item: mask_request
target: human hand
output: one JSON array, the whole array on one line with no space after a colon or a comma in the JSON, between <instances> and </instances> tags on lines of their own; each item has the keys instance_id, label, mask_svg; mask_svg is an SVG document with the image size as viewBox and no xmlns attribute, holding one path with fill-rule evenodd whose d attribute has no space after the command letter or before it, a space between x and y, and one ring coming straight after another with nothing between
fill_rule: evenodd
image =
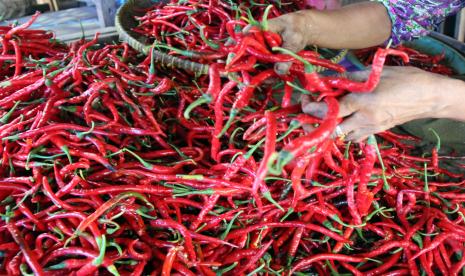
<instances>
[{"instance_id":1,"label":"human hand","mask_svg":"<svg viewBox=\"0 0 465 276\"><path fill-rule=\"evenodd\" d=\"M373 134L378 133L409 121L425 118L440 118L449 117L447 109L451 104L448 96L444 95L443 91L454 91L455 82L446 77L428 72L412 67L392 67L386 66L383 71L379 85L372 93L348 94L340 100L339 118L346 118L339 127L342 132L346 135L345 139L358 142ZM302 98L302 110L306 113L319 117L324 117L327 108L324 103L309 102L308 98ZM350 77L357 81L364 81L368 78L370 70L352 73Z\"/></svg>"},{"instance_id":2,"label":"human hand","mask_svg":"<svg viewBox=\"0 0 465 276\"><path fill-rule=\"evenodd\" d=\"M300 11L283 15L269 20L268 25L268 31L280 34L283 41L282 47L296 53L304 49L308 45L313 44L316 35L313 31L312 10L303 10L305 11ZM283 63L277 63L275 66L275 71L281 75L287 74L292 64L291 62L287 62Z\"/></svg>"},{"instance_id":3,"label":"human hand","mask_svg":"<svg viewBox=\"0 0 465 276\"><path fill-rule=\"evenodd\" d=\"M361 49L379 45L386 41L391 34L391 21L388 12L382 3L376 2L365 2L346 6L342 8L330 11L305 10L287 14L268 20L268 30L280 34L283 40L282 47L297 53L301 50L310 45L316 45L320 47L334 49ZM275 66L276 73L280 74L286 74L291 66L291 63L280 63Z\"/></svg>"}]
</instances>

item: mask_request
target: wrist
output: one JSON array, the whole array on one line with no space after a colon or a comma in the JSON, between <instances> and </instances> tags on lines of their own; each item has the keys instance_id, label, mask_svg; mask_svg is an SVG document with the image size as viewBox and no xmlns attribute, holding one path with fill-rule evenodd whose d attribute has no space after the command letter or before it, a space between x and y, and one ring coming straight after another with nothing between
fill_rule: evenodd
<instances>
[{"instance_id":1,"label":"wrist","mask_svg":"<svg viewBox=\"0 0 465 276\"><path fill-rule=\"evenodd\" d=\"M306 46L315 45L313 44L318 44L319 39L322 34L323 30L323 26L321 26L322 20L321 21L322 14L320 11L314 10L303 10L294 13L298 16L298 24L303 27L302 30L305 41Z\"/></svg>"},{"instance_id":2,"label":"wrist","mask_svg":"<svg viewBox=\"0 0 465 276\"><path fill-rule=\"evenodd\" d=\"M465 81L448 78L444 78L444 80L438 83L437 87L436 92L438 96L438 103L439 109L438 116L434 117L463 121L465 121Z\"/></svg>"}]
</instances>

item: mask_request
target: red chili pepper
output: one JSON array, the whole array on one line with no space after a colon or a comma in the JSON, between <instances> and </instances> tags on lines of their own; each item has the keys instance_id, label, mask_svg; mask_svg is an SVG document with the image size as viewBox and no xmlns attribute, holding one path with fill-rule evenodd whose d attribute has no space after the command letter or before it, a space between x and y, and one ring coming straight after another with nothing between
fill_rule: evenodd
<instances>
[{"instance_id":1,"label":"red chili pepper","mask_svg":"<svg viewBox=\"0 0 465 276\"><path fill-rule=\"evenodd\" d=\"M337 115L338 117L339 107L337 101L333 98L324 98L328 106L328 111L326 117L322 122L319 127L309 134L294 140L292 142L285 146L284 150L280 154L280 158L284 163L288 163L290 159L294 158L300 155L306 150L310 150L311 148L320 144L330 137L334 130L338 122Z\"/></svg>"},{"instance_id":2,"label":"red chili pepper","mask_svg":"<svg viewBox=\"0 0 465 276\"><path fill-rule=\"evenodd\" d=\"M265 112L266 124L266 135L264 155L256 174L252 187L252 194L260 211L262 209L262 205L260 197L258 193L259 188L263 192L268 194L266 197L270 200L271 196L265 187L265 178L268 172L268 167L273 154L275 153L276 144L277 124L275 115L270 111Z\"/></svg>"},{"instance_id":3,"label":"red chili pepper","mask_svg":"<svg viewBox=\"0 0 465 276\"><path fill-rule=\"evenodd\" d=\"M166 256L165 262L163 263L163 267L161 275L164 276L166 276L171 275L171 271L173 262L175 261L177 252L179 250L177 247L173 247L171 248L170 248L168 253Z\"/></svg>"},{"instance_id":4,"label":"red chili pepper","mask_svg":"<svg viewBox=\"0 0 465 276\"><path fill-rule=\"evenodd\" d=\"M301 227L310 230L322 233L323 234L338 241L344 241L344 239L340 236L322 227L316 225L297 222L289 222L285 223L266 223L258 224L242 229L231 232L226 238L226 240L236 238L241 235L245 234L256 229L267 226L270 227Z\"/></svg>"},{"instance_id":5,"label":"red chili pepper","mask_svg":"<svg viewBox=\"0 0 465 276\"><path fill-rule=\"evenodd\" d=\"M248 35L238 32L246 23L242 18L265 18L265 10L275 16L303 8L300 2L286 0L272 8L264 2L241 2L239 7L227 2L190 1L156 5L146 10L136 31L168 53L209 66L208 76L197 76L179 69L165 70L152 57L142 58L125 44L97 45L98 40L73 42L69 46L55 41L52 33L0 26L0 69L3 79L0 85L0 135L2 139L0 173L0 211L3 215L0 228L6 239L0 243L1 256L8 265L0 268L0 274L20 274L32 269L19 243L9 234L7 222L16 227L40 269L56 273L83 275L106 273L209 275L298 271L322 274L348 272L355 275L440 273L445 274L459 270L463 265L457 257L465 232L462 215L465 197L461 191L463 176L438 167L436 151L430 157L420 156L413 149L420 139L388 132L380 134L378 148L374 141L349 145L331 135L340 120L337 116L337 99L356 88L374 85L351 83L338 76L325 77L313 71L312 64L343 73L344 68L325 59L316 51L272 53L282 42L278 35L255 28ZM299 104L291 106L293 95L306 89L314 101L324 100L329 106L329 113L322 119L303 114ZM404 47L414 66L447 74L451 70L437 63L442 56L432 57ZM291 75L279 76L273 72L274 62L292 62ZM374 60L375 66L384 64L405 65L401 58L378 55ZM371 63L374 49L357 52L363 62ZM196 106L192 104L203 93L212 98ZM228 53L237 54L234 61L225 70ZM366 238L367 246L359 246L359 240ZM191 107L193 116L182 116ZM306 124L315 127L308 134ZM273 164L276 149L281 152ZM381 72L379 67L372 77Z\"/></svg>"},{"instance_id":6,"label":"red chili pepper","mask_svg":"<svg viewBox=\"0 0 465 276\"><path fill-rule=\"evenodd\" d=\"M28 28L33 24L40 14L39 12L36 12L28 21L23 24L9 30L8 31L4 36L4 38L8 40L13 38L14 35L18 33L23 31Z\"/></svg>"},{"instance_id":7,"label":"red chili pepper","mask_svg":"<svg viewBox=\"0 0 465 276\"><path fill-rule=\"evenodd\" d=\"M253 56L250 56L245 62L238 64L236 64L227 70L229 72L233 72L248 71L252 70L255 66L257 62L257 58Z\"/></svg>"},{"instance_id":8,"label":"red chili pepper","mask_svg":"<svg viewBox=\"0 0 465 276\"><path fill-rule=\"evenodd\" d=\"M258 51L262 54L267 54L271 55L271 52L261 43L256 40L250 36L246 36L240 39L239 39L238 43L237 50L233 50L234 54L235 54L234 57L228 65L227 63L226 70L227 70L234 64L241 59L249 48L252 48Z\"/></svg>"},{"instance_id":9,"label":"red chili pepper","mask_svg":"<svg viewBox=\"0 0 465 276\"><path fill-rule=\"evenodd\" d=\"M303 56L305 60L309 62L313 65L324 67L331 70L341 73L345 72L346 71L344 67L338 64L336 64L321 58L312 56ZM293 64L291 68L291 70L304 71L304 67L302 65L298 64Z\"/></svg>"},{"instance_id":10,"label":"red chili pepper","mask_svg":"<svg viewBox=\"0 0 465 276\"><path fill-rule=\"evenodd\" d=\"M242 267L237 273L239 274L243 274L246 271L253 267L257 262L263 256L274 241L272 240L263 245L262 246L254 256L251 256L247 264Z\"/></svg>"},{"instance_id":11,"label":"red chili pepper","mask_svg":"<svg viewBox=\"0 0 465 276\"><path fill-rule=\"evenodd\" d=\"M275 33L268 31L264 31L263 34L265 38L266 42L270 48L276 47L280 47L282 44L282 40L281 36Z\"/></svg>"},{"instance_id":12,"label":"red chili pepper","mask_svg":"<svg viewBox=\"0 0 465 276\"><path fill-rule=\"evenodd\" d=\"M13 40L11 42L15 51L15 60L16 58L15 67L15 72L14 77L18 76L21 74L22 64L22 53L18 43L17 42Z\"/></svg>"},{"instance_id":13,"label":"red chili pepper","mask_svg":"<svg viewBox=\"0 0 465 276\"><path fill-rule=\"evenodd\" d=\"M9 232L14 240L19 246L23 255L31 269L36 275L45 275L45 274L37 259L35 255L31 250L28 245L18 228L16 227L14 223L10 222L7 222L6 225Z\"/></svg>"},{"instance_id":14,"label":"red chili pepper","mask_svg":"<svg viewBox=\"0 0 465 276\"><path fill-rule=\"evenodd\" d=\"M261 72L257 76L253 77L249 85L240 91L238 96L235 101L233 107L233 109L241 109L245 107L248 103L254 91L257 87L258 85L262 84L265 80L270 78L276 75L276 74L272 69Z\"/></svg>"},{"instance_id":15,"label":"red chili pepper","mask_svg":"<svg viewBox=\"0 0 465 276\"><path fill-rule=\"evenodd\" d=\"M409 62L409 56L404 52L393 49L380 49L376 53L373 62L372 70L369 77L367 81L362 83L358 82L354 82L349 80L344 79L328 78L325 81L330 85L335 88L347 90L351 92L362 93L372 92L378 84L381 77L383 66L388 55L392 55L401 57L405 62Z\"/></svg>"},{"instance_id":16,"label":"red chili pepper","mask_svg":"<svg viewBox=\"0 0 465 276\"><path fill-rule=\"evenodd\" d=\"M246 49L246 52L255 57L260 61L263 62L275 63L282 62L289 62L295 60L289 56L277 54L274 55L267 53L262 52L254 48L250 47Z\"/></svg>"},{"instance_id":17,"label":"red chili pepper","mask_svg":"<svg viewBox=\"0 0 465 276\"><path fill-rule=\"evenodd\" d=\"M374 136L370 136L368 140L363 149L365 157L365 160L361 164L358 188L356 198L358 210L362 216L366 216L369 210L374 199L374 194L368 190L368 184L371 178L373 172L373 168L377 159L376 148L376 140Z\"/></svg>"},{"instance_id":18,"label":"red chili pepper","mask_svg":"<svg viewBox=\"0 0 465 276\"><path fill-rule=\"evenodd\" d=\"M217 98L214 104L215 122L215 128L211 142L212 144L211 151L211 157L217 161L219 160L218 154L220 149L220 145L219 136L223 127L223 112L222 108L223 108L224 99L231 91L233 89L237 86L237 82L231 81L224 85L219 93Z\"/></svg>"},{"instance_id":19,"label":"red chili pepper","mask_svg":"<svg viewBox=\"0 0 465 276\"><path fill-rule=\"evenodd\" d=\"M291 273L301 270L312 264L314 262L321 260L336 260L344 262L362 262L363 258L347 256L348 255L334 254L317 254L319 255L312 256L302 260L292 268Z\"/></svg>"}]
</instances>

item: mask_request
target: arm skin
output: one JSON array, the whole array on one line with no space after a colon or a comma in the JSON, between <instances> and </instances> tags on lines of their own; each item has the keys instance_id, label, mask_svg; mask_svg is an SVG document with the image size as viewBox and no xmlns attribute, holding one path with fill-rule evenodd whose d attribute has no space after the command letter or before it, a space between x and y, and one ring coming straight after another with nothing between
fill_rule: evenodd
<instances>
[{"instance_id":1,"label":"arm skin","mask_svg":"<svg viewBox=\"0 0 465 276\"><path fill-rule=\"evenodd\" d=\"M465 82L461 80L457 80L449 79L445 87L440 87L441 91L451 92L443 96L442 103L443 101L446 108L442 113L438 113L440 117L465 122Z\"/></svg>"},{"instance_id":2,"label":"arm skin","mask_svg":"<svg viewBox=\"0 0 465 276\"><path fill-rule=\"evenodd\" d=\"M365 2L346 6L340 9L332 11L328 11L306 10L288 14L269 20L269 30L281 34L286 45L290 50L299 51L308 45L316 44L322 47L334 49L357 49L370 47L382 44L391 36L391 21L388 13L386 9L381 3L373 2Z\"/></svg>"},{"instance_id":3,"label":"arm skin","mask_svg":"<svg viewBox=\"0 0 465 276\"><path fill-rule=\"evenodd\" d=\"M316 45L327 48L336 49L360 49L379 45L387 41L391 34L391 20L387 10L382 3L374 2L366 2L346 6L340 9L331 11L305 10L291 13L269 20L268 29L273 32L280 34L283 39L283 47L297 53L309 45ZM275 67L277 74L286 74L291 66L291 63L278 63Z\"/></svg>"}]
</instances>

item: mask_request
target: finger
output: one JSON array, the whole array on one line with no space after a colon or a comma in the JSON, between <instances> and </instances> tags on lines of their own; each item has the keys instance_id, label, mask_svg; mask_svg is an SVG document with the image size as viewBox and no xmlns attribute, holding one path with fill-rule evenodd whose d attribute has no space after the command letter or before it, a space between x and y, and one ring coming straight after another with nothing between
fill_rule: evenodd
<instances>
[{"instance_id":1,"label":"finger","mask_svg":"<svg viewBox=\"0 0 465 276\"><path fill-rule=\"evenodd\" d=\"M305 94L302 94L300 98L302 107L303 109L303 107L311 102L310 96Z\"/></svg>"},{"instance_id":2,"label":"finger","mask_svg":"<svg viewBox=\"0 0 465 276\"><path fill-rule=\"evenodd\" d=\"M360 100L361 96L351 94L346 96L340 100L339 109L339 113L338 117L343 118L348 116L359 110L360 106ZM302 110L303 112L319 118L325 118L328 108L326 104L321 102L310 102L310 99L307 97L302 97Z\"/></svg>"},{"instance_id":3,"label":"finger","mask_svg":"<svg viewBox=\"0 0 465 276\"><path fill-rule=\"evenodd\" d=\"M341 99L339 103L339 113L338 118L343 118L348 116L354 113L359 110L361 106L361 102L363 101L363 95L349 94Z\"/></svg>"},{"instance_id":4,"label":"finger","mask_svg":"<svg viewBox=\"0 0 465 276\"><path fill-rule=\"evenodd\" d=\"M245 26L242 30L242 31L244 34L248 34L253 26L252 24L249 24Z\"/></svg>"},{"instance_id":5,"label":"finger","mask_svg":"<svg viewBox=\"0 0 465 276\"><path fill-rule=\"evenodd\" d=\"M303 37L299 34L288 30L286 30L282 33L282 37L283 43L282 47L295 53L299 52L300 51L305 48L305 45ZM287 74L292 64L292 62L284 62L282 63L277 63L275 66L275 70L277 74L282 75Z\"/></svg>"},{"instance_id":6,"label":"finger","mask_svg":"<svg viewBox=\"0 0 465 276\"><path fill-rule=\"evenodd\" d=\"M304 105L302 105L302 110L303 112L316 117L319 118L324 118L326 115L328 108L326 104L321 102L311 102Z\"/></svg>"},{"instance_id":7,"label":"finger","mask_svg":"<svg viewBox=\"0 0 465 276\"><path fill-rule=\"evenodd\" d=\"M345 134L341 126L340 125L336 127L334 133L330 136L334 139L341 137L345 137Z\"/></svg>"},{"instance_id":8,"label":"finger","mask_svg":"<svg viewBox=\"0 0 465 276\"><path fill-rule=\"evenodd\" d=\"M280 63L276 63L274 67L275 72L279 75L286 75L289 71L292 65L292 62L282 62Z\"/></svg>"},{"instance_id":9,"label":"finger","mask_svg":"<svg viewBox=\"0 0 465 276\"><path fill-rule=\"evenodd\" d=\"M349 141L357 143L359 143L363 141L370 135L368 131L361 130L357 130L353 132L345 137L344 138L345 141Z\"/></svg>"},{"instance_id":10,"label":"finger","mask_svg":"<svg viewBox=\"0 0 465 276\"><path fill-rule=\"evenodd\" d=\"M302 110L303 112L308 114L319 118L323 118L326 114L328 109L326 104L321 102L315 102L311 101L311 99L309 95L302 94L301 97L301 102Z\"/></svg>"},{"instance_id":11,"label":"finger","mask_svg":"<svg viewBox=\"0 0 465 276\"><path fill-rule=\"evenodd\" d=\"M363 82L368 80L372 71L371 65L365 70L351 72L347 72L347 77L352 80L355 81ZM388 66L385 66L381 74L382 77L389 77L392 73L394 71L392 67Z\"/></svg>"},{"instance_id":12,"label":"finger","mask_svg":"<svg viewBox=\"0 0 465 276\"><path fill-rule=\"evenodd\" d=\"M275 17L277 18L269 19L268 22L268 30L266 31L269 31L280 34L284 31L286 25L282 17ZM250 31L250 26L249 29Z\"/></svg>"},{"instance_id":13,"label":"finger","mask_svg":"<svg viewBox=\"0 0 465 276\"><path fill-rule=\"evenodd\" d=\"M309 124L306 124L302 125L302 127L307 134L313 132L316 128L313 126Z\"/></svg>"},{"instance_id":14,"label":"finger","mask_svg":"<svg viewBox=\"0 0 465 276\"><path fill-rule=\"evenodd\" d=\"M383 131L377 128L360 128L362 129L358 129L350 134L346 136L344 140L358 143L362 142L368 138L368 136L381 132Z\"/></svg>"},{"instance_id":15,"label":"finger","mask_svg":"<svg viewBox=\"0 0 465 276\"><path fill-rule=\"evenodd\" d=\"M347 74L348 78L354 81L364 82L364 81L368 80L369 77L371 72L371 69L367 69L367 70L356 71L352 72L347 72Z\"/></svg>"},{"instance_id":16,"label":"finger","mask_svg":"<svg viewBox=\"0 0 465 276\"><path fill-rule=\"evenodd\" d=\"M361 129L366 127L366 121L363 116L362 116L357 113L356 113L342 122L339 126L339 132L343 133L345 137L350 137L351 134Z\"/></svg>"}]
</instances>

